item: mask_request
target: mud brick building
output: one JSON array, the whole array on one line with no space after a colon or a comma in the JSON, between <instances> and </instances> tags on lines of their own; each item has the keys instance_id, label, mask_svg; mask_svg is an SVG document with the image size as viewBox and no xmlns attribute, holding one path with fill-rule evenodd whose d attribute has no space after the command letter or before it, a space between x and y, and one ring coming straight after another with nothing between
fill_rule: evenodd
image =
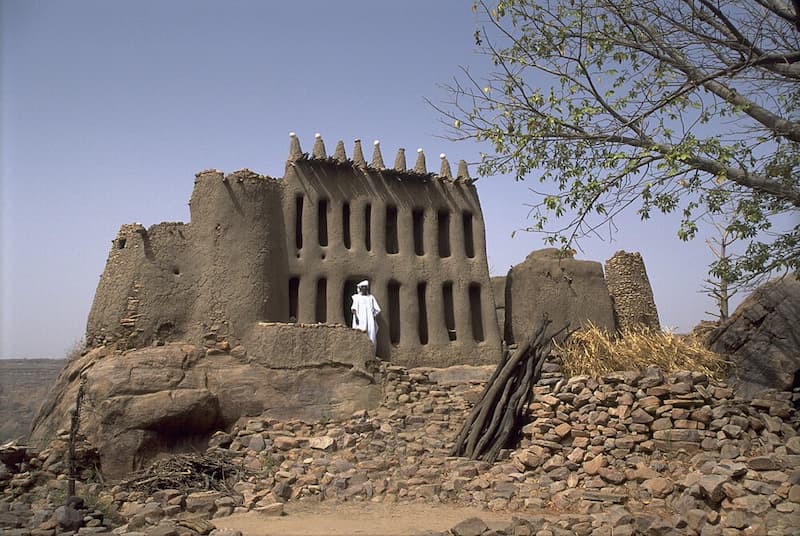
<instances>
[{"instance_id":1,"label":"mud brick building","mask_svg":"<svg viewBox=\"0 0 800 536\"><path fill-rule=\"evenodd\" d=\"M404 149L399 149L393 168L386 167L377 141L370 162L366 163L360 141L355 142L352 158L347 158L342 141L328 157L322 138L317 136L311 154L303 153L298 138L292 134L284 178L276 179L245 170L227 174L214 170L197 173L190 204L190 223L161 223L146 229L138 224L123 225L115 239L86 326L88 345L110 344L131 348L177 340L195 341L224 352L239 345L244 353L261 356L271 353L260 333L274 322L350 324L350 298L358 281L368 279L381 307L377 353L381 358L407 366L495 363L502 349L487 265L483 217L476 190L462 161L455 176L443 154L439 174L428 173L423 152L419 149L413 169L407 169ZM326 349L309 347L304 352L321 353Z\"/></svg>"}]
</instances>

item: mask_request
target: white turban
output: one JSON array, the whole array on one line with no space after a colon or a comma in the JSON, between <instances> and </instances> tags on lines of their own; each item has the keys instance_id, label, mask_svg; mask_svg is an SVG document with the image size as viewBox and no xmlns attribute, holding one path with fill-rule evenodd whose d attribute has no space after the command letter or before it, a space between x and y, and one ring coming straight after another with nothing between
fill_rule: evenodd
<instances>
[{"instance_id":1,"label":"white turban","mask_svg":"<svg viewBox=\"0 0 800 536\"><path fill-rule=\"evenodd\" d=\"M357 284L357 287L369 287L369 283L367 280L363 280Z\"/></svg>"}]
</instances>

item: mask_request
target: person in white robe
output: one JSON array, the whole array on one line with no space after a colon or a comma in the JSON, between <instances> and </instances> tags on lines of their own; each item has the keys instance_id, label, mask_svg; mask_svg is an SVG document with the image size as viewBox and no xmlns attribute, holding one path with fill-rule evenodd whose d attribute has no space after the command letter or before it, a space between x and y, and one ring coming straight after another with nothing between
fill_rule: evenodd
<instances>
[{"instance_id":1,"label":"person in white robe","mask_svg":"<svg viewBox=\"0 0 800 536\"><path fill-rule=\"evenodd\" d=\"M351 311L353 315L352 320L352 328L366 332L373 345L376 345L378 328L376 320L377 315L382 311L373 295L370 294L368 281L364 280L357 284L358 293L351 296L352 300Z\"/></svg>"}]
</instances>

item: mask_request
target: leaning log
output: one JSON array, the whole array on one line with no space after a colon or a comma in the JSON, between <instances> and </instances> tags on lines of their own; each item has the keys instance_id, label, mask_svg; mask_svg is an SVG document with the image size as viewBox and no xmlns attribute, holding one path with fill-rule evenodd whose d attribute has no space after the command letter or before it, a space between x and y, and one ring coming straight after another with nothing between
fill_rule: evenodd
<instances>
[{"instance_id":1,"label":"leaning log","mask_svg":"<svg viewBox=\"0 0 800 536\"><path fill-rule=\"evenodd\" d=\"M550 352L553 338L566 330L568 325L550 335L548 328L550 320L543 318L534 325L529 335L511 356L504 355L488 382L478 403L474 406L456 439L451 455L485 460L491 463L496 460L500 452L517 433L523 419L525 410L531 399L535 383L539 380L544 362Z\"/></svg>"}]
</instances>

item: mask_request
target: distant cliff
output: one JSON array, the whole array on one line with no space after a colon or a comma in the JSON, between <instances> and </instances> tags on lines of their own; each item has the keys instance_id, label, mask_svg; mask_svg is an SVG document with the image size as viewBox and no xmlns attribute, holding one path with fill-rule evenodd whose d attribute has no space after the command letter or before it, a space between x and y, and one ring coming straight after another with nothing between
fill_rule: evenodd
<instances>
[{"instance_id":1,"label":"distant cliff","mask_svg":"<svg viewBox=\"0 0 800 536\"><path fill-rule=\"evenodd\" d=\"M0 442L27 436L31 424L41 404L45 399L61 369L66 361L62 359L0 359Z\"/></svg>"}]
</instances>

